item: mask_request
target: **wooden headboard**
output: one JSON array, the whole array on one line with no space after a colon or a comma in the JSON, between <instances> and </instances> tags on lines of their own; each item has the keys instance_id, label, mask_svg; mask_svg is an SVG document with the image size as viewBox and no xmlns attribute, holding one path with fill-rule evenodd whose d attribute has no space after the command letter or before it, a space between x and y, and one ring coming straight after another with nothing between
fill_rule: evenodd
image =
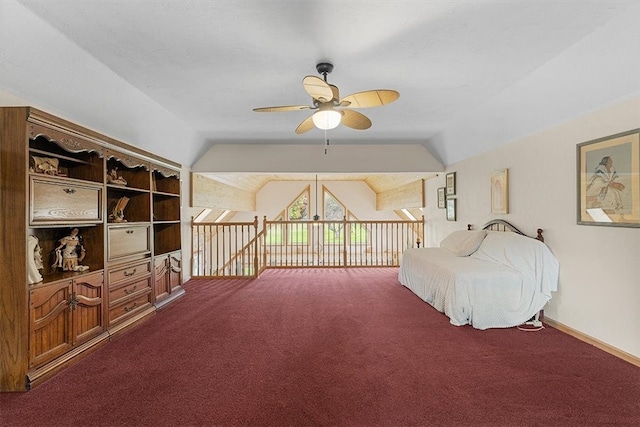
<instances>
[{"instance_id":1,"label":"wooden headboard","mask_svg":"<svg viewBox=\"0 0 640 427\"><path fill-rule=\"evenodd\" d=\"M544 243L543 230L538 228L536 237L529 236L521 231L516 227L510 223L504 220L496 219L497 220L492 220L483 225L482 229L494 231L507 231L516 233L525 236L534 238ZM472 223L467 225L468 230L472 230Z\"/></svg>"}]
</instances>

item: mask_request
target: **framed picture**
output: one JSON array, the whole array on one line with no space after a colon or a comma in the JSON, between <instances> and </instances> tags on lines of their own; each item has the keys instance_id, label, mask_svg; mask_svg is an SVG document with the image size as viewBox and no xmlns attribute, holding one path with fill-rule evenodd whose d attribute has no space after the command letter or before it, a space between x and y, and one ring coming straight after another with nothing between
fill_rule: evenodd
<instances>
[{"instance_id":1,"label":"framed picture","mask_svg":"<svg viewBox=\"0 0 640 427\"><path fill-rule=\"evenodd\" d=\"M441 187L437 189L437 193L438 207L442 209L446 208L446 204L445 187Z\"/></svg>"},{"instance_id":2,"label":"framed picture","mask_svg":"<svg viewBox=\"0 0 640 427\"><path fill-rule=\"evenodd\" d=\"M509 195L508 188L508 169L503 169L492 172L490 177L491 187L491 214L506 214L509 212L508 195Z\"/></svg>"},{"instance_id":3,"label":"framed picture","mask_svg":"<svg viewBox=\"0 0 640 427\"><path fill-rule=\"evenodd\" d=\"M446 196L452 196L456 194L456 175L455 171L450 173L446 174Z\"/></svg>"},{"instance_id":4,"label":"framed picture","mask_svg":"<svg viewBox=\"0 0 640 427\"><path fill-rule=\"evenodd\" d=\"M456 221L456 199L452 198L446 200L446 219L449 221Z\"/></svg>"},{"instance_id":5,"label":"framed picture","mask_svg":"<svg viewBox=\"0 0 640 427\"><path fill-rule=\"evenodd\" d=\"M640 227L640 128L630 131L582 143L577 145L577 223L583 225L595 225L633 227Z\"/></svg>"}]
</instances>

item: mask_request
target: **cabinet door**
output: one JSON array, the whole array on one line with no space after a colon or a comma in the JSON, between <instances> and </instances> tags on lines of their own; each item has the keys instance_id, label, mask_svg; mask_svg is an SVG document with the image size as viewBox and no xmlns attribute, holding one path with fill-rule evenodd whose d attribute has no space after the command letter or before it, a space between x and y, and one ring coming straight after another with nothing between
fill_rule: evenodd
<instances>
[{"instance_id":1,"label":"cabinet door","mask_svg":"<svg viewBox=\"0 0 640 427\"><path fill-rule=\"evenodd\" d=\"M169 261L168 256L165 255L154 258L154 280L155 302L160 301L168 297L170 292L168 270L169 265Z\"/></svg>"},{"instance_id":2,"label":"cabinet door","mask_svg":"<svg viewBox=\"0 0 640 427\"><path fill-rule=\"evenodd\" d=\"M143 256L150 252L150 227L146 225L130 225L128 226L110 226L108 230L108 257L110 261L120 258L136 255Z\"/></svg>"},{"instance_id":3,"label":"cabinet door","mask_svg":"<svg viewBox=\"0 0 640 427\"><path fill-rule=\"evenodd\" d=\"M30 224L50 224L67 223L71 224L92 223L98 223L102 221L102 188L96 184L83 183L71 180L59 179L50 179L32 176L30 186L31 190L30 213Z\"/></svg>"},{"instance_id":4,"label":"cabinet door","mask_svg":"<svg viewBox=\"0 0 640 427\"><path fill-rule=\"evenodd\" d=\"M181 270L182 258L181 252L174 252L169 255L169 286L171 291L182 284Z\"/></svg>"},{"instance_id":5,"label":"cabinet door","mask_svg":"<svg viewBox=\"0 0 640 427\"><path fill-rule=\"evenodd\" d=\"M71 306L72 320L74 339L74 346L91 339L104 331L103 285L103 272L94 274L85 276L73 282L73 298Z\"/></svg>"},{"instance_id":6,"label":"cabinet door","mask_svg":"<svg viewBox=\"0 0 640 427\"><path fill-rule=\"evenodd\" d=\"M73 346L73 339L69 314L69 306L72 296L72 280L65 280L41 287L30 289L30 367L39 366L56 358L68 351Z\"/></svg>"}]
</instances>

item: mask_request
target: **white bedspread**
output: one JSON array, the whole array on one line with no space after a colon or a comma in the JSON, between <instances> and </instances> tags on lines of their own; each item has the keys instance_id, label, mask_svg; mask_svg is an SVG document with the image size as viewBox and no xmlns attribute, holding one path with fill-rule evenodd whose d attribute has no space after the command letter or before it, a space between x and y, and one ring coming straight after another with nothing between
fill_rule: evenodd
<instances>
[{"instance_id":1,"label":"white bedspread","mask_svg":"<svg viewBox=\"0 0 640 427\"><path fill-rule=\"evenodd\" d=\"M558 272L558 262L545 245L541 242L511 233L489 233L477 251L470 256L459 257L442 248L410 249L404 252L399 272L399 281L422 299L450 318L450 322L455 325L469 324L478 329L516 326L525 322L536 314L551 298L551 292L557 290Z\"/></svg>"}]
</instances>

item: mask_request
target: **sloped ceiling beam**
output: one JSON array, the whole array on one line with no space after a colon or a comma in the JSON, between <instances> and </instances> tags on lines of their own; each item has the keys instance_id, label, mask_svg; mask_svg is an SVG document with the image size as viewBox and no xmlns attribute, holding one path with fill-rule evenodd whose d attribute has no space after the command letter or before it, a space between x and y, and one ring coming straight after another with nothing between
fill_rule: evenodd
<instances>
[{"instance_id":1,"label":"sloped ceiling beam","mask_svg":"<svg viewBox=\"0 0 640 427\"><path fill-rule=\"evenodd\" d=\"M245 190L239 189L198 174L191 173L191 206L215 209L225 209L233 211L255 211L256 207L255 194Z\"/></svg>"},{"instance_id":2,"label":"sloped ceiling beam","mask_svg":"<svg viewBox=\"0 0 640 427\"><path fill-rule=\"evenodd\" d=\"M377 211L396 210L407 208L419 208L425 206L425 201L424 180L421 179L414 182L407 184L385 191L376 194L376 207Z\"/></svg>"}]
</instances>

